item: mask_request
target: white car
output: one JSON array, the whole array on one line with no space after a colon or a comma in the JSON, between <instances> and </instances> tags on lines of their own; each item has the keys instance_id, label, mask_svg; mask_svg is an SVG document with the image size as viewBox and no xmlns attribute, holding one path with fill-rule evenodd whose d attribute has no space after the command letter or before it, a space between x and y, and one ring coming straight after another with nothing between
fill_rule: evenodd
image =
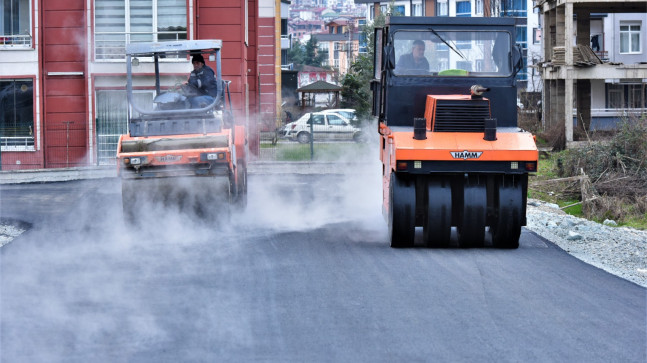
<instances>
[{"instance_id":1,"label":"white car","mask_svg":"<svg viewBox=\"0 0 647 363\"><path fill-rule=\"evenodd\" d=\"M337 113L334 113L329 111L325 111L305 114L296 121L289 123L284 126L282 136L289 139L304 143L310 142L311 132L311 121L312 123L312 131L314 135L314 140L353 140L357 142L364 142L365 136L360 128L355 127L351 125L350 120Z\"/></svg>"}]
</instances>

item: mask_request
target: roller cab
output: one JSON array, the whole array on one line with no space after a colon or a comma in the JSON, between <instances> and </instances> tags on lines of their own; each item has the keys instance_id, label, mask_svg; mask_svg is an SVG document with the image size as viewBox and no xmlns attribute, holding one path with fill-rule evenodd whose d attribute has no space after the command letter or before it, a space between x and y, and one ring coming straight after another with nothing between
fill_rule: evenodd
<instances>
[{"instance_id":1,"label":"roller cab","mask_svg":"<svg viewBox=\"0 0 647 363\"><path fill-rule=\"evenodd\" d=\"M376 49L383 50L375 57L376 77L373 81L374 102L373 113L379 118L380 156L383 166L383 212L389 227L389 238L392 247L410 247L419 242L430 247L481 247L518 248L522 225L526 225L526 209L528 174L537 171L538 153L533 135L517 127L516 115L516 87L514 76L521 66L519 49L514 46L514 22L508 19L490 18L411 18L389 17L384 28L376 29ZM424 42L429 69L414 71L401 68L400 61L414 43ZM422 240L416 238L416 227L422 229Z\"/></svg>"},{"instance_id":2,"label":"roller cab","mask_svg":"<svg viewBox=\"0 0 647 363\"><path fill-rule=\"evenodd\" d=\"M129 222L137 221L152 206L174 207L204 217L210 218L229 214L230 205L244 207L246 200L246 131L244 126L237 125L233 117L229 95L229 82L222 80L220 50L222 44L221 40L197 40L156 43L137 43L127 46L127 94L131 109L128 121L128 133L120 136L117 149L117 169L122 182L122 200L125 218ZM159 59L168 57L185 58L196 54L204 54L214 61L217 95L210 104L205 104L198 108L191 108L189 98L197 95L186 89L162 88L160 82ZM132 68L138 57L150 57L154 60L156 96L150 104L134 96Z\"/></svg>"}]
</instances>

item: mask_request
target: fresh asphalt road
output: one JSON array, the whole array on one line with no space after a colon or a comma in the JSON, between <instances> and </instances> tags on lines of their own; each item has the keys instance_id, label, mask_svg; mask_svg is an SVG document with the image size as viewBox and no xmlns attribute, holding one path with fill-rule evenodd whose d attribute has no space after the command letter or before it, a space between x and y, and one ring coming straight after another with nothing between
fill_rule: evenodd
<instances>
[{"instance_id":1,"label":"fresh asphalt road","mask_svg":"<svg viewBox=\"0 0 647 363\"><path fill-rule=\"evenodd\" d=\"M0 249L0 362L12 362L408 362L413 361L474 362L647 362L647 290L579 261L548 242L525 230L518 250L476 249L390 249L386 237L386 227L380 212L379 182L338 175L249 175L249 208L225 225L213 226L167 211L155 210L139 229L123 224L119 180L107 179L44 184L0 185L0 217L31 223L33 228Z\"/></svg>"}]
</instances>

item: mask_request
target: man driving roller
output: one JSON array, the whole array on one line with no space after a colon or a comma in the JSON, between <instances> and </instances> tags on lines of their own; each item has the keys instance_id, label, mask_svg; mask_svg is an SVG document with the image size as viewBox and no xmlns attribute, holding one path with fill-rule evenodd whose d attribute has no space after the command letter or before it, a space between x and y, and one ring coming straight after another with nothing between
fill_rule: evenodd
<instances>
[{"instance_id":1,"label":"man driving roller","mask_svg":"<svg viewBox=\"0 0 647 363\"><path fill-rule=\"evenodd\" d=\"M429 65L428 60L424 57L425 47L425 43L421 40L418 39L413 41L412 48L411 52L403 55L399 59L397 65L398 70L402 70L429 71Z\"/></svg>"},{"instance_id":2,"label":"man driving roller","mask_svg":"<svg viewBox=\"0 0 647 363\"><path fill-rule=\"evenodd\" d=\"M205 64L204 57L200 54L195 54L192 59L193 70L190 74L188 81L188 84L194 88L199 95L197 96L189 97L189 101L191 108L202 108L207 106L213 102L217 95L217 83L215 77L215 73L213 69Z\"/></svg>"}]
</instances>

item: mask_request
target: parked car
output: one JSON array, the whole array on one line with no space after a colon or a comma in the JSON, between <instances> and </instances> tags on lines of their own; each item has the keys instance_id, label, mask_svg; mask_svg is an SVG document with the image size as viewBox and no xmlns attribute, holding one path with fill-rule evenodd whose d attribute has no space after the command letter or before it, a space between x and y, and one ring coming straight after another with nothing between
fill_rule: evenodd
<instances>
[{"instance_id":1,"label":"parked car","mask_svg":"<svg viewBox=\"0 0 647 363\"><path fill-rule=\"evenodd\" d=\"M306 143L310 142L311 132L311 121L312 123L312 131L314 134L314 140L353 140L357 142L361 142L365 141L365 135L361 129L352 125L350 120L338 113L334 113L329 110L312 113L306 113L296 121L286 124L282 129L281 136L302 143Z\"/></svg>"}]
</instances>

